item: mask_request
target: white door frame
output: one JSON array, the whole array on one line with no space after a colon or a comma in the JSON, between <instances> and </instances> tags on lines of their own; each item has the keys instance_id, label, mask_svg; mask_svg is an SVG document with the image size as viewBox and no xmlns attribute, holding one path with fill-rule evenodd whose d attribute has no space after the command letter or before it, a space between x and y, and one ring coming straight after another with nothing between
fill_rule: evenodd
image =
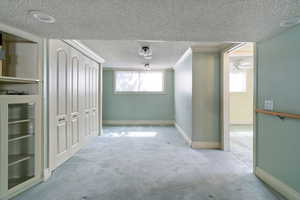
<instances>
[{"instance_id":1,"label":"white door frame","mask_svg":"<svg viewBox=\"0 0 300 200\"><path fill-rule=\"evenodd\" d=\"M221 137L222 149L225 151L230 151L230 132L229 127L230 123L229 110L230 112L229 89L229 71L228 58L228 54L234 50L238 49L245 45L245 43L237 43L232 45L228 48L223 50L221 53L221 104L220 106L221 110L220 114L221 130ZM253 102L253 158L253 170L255 170L256 164L256 111L255 113L256 106L257 88L256 90L257 84L257 70L256 72L257 64L257 56L256 45L257 44L253 43L253 61L254 59L253 65L254 69L253 70L254 81Z\"/></svg>"}]
</instances>

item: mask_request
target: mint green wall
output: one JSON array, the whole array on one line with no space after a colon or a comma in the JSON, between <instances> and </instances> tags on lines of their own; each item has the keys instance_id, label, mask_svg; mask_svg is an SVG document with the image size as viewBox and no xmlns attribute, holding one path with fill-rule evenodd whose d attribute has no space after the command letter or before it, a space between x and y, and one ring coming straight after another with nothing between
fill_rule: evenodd
<instances>
[{"instance_id":1,"label":"mint green wall","mask_svg":"<svg viewBox=\"0 0 300 200\"><path fill-rule=\"evenodd\" d=\"M258 60L257 75L257 85L258 89L257 98L257 107L263 109L264 100L270 98L274 100L274 111L293 113L300 113L300 25L270 39L257 43ZM290 186L300 193L300 120L290 119L281 120L276 117L259 114L257 116L257 166Z\"/></svg>"},{"instance_id":2,"label":"mint green wall","mask_svg":"<svg viewBox=\"0 0 300 200\"><path fill-rule=\"evenodd\" d=\"M192 60L193 64L193 134L192 141L209 142L219 142L220 140L219 118L220 114L219 106L220 104L219 90L220 80L220 58L219 53L205 53L193 52L193 56Z\"/></svg>"},{"instance_id":3,"label":"mint green wall","mask_svg":"<svg viewBox=\"0 0 300 200\"><path fill-rule=\"evenodd\" d=\"M166 94L113 94L113 70L105 70L103 73L103 120L174 120L174 94L173 75L173 71L169 70L165 72L166 82Z\"/></svg>"}]
</instances>

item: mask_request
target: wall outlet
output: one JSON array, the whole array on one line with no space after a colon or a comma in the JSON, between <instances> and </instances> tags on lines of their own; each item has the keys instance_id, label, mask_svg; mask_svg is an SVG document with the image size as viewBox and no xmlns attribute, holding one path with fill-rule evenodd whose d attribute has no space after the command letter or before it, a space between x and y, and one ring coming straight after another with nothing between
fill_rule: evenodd
<instances>
[{"instance_id":1,"label":"wall outlet","mask_svg":"<svg viewBox=\"0 0 300 200\"><path fill-rule=\"evenodd\" d=\"M267 110L273 111L273 108L274 104L273 100L265 100L264 103L264 109Z\"/></svg>"}]
</instances>

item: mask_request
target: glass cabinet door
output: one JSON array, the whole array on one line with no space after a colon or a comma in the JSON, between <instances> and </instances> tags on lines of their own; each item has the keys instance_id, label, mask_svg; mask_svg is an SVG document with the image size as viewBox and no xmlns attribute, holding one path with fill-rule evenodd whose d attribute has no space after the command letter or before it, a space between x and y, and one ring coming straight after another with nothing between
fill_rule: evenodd
<instances>
[{"instance_id":1,"label":"glass cabinet door","mask_svg":"<svg viewBox=\"0 0 300 200\"><path fill-rule=\"evenodd\" d=\"M10 189L21 184L34 177L35 177L35 136L36 132L35 119L35 115L36 103L15 103L13 104L9 103L8 106L8 189Z\"/></svg>"}]
</instances>

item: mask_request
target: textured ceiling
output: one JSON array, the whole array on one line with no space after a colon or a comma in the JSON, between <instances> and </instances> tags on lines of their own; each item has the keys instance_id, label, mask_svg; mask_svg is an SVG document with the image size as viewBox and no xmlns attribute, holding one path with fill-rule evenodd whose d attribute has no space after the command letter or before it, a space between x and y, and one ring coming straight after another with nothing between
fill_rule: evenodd
<instances>
[{"instance_id":1,"label":"textured ceiling","mask_svg":"<svg viewBox=\"0 0 300 200\"><path fill-rule=\"evenodd\" d=\"M77 39L125 40L154 40L177 41L256 41L281 31L285 29L279 27L280 21L287 18L300 15L300 0L153 0L39 0L0 0L0 21L6 24L43 36L54 38ZM54 24L42 24L34 20L26 14L32 9L44 11L54 16L58 21Z\"/></svg>"},{"instance_id":2,"label":"textured ceiling","mask_svg":"<svg viewBox=\"0 0 300 200\"><path fill-rule=\"evenodd\" d=\"M129 68L143 68L143 66L146 62L150 62L150 67L154 69L169 68L173 67L178 60L189 47L195 48L199 51L219 51L229 44L217 43L207 43L185 42L172 42L136 41L104 40L81 40L81 42L105 59L104 67ZM146 60L142 57L138 55L138 51L141 45L145 45L145 44L150 46L151 50L152 48L153 55L151 60Z\"/></svg>"}]
</instances>

